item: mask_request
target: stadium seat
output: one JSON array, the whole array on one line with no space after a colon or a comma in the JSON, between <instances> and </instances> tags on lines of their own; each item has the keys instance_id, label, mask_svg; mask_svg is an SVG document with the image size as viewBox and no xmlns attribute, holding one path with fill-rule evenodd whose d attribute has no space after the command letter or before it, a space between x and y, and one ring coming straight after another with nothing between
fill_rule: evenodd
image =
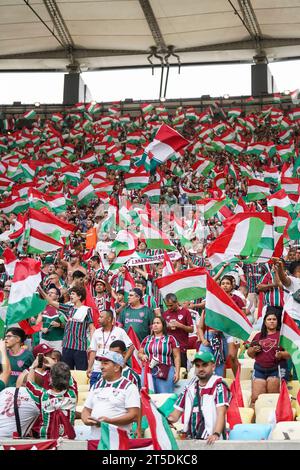
<instances>
[{"instance_id":1,"label":"stadium seat","mask_svg":"<svg viewBox=\"0 0 300 470\"><path fill-rule=\"evenodd\" d=\"M79 406L83 405L87 397L89 392L87 391L83 392L79 392L78 395L78 401L77 406Z\"/></svg>"},{"instance_id":2,"label":"stadium seat","mask_svg":"<svg viewBox=\"0 0 300 470\"><path fill-rule=\"evenodd\" d=\"M277 423L272 432L270 436L271 441L272 440L300 440L300 423L299 421L293 422L289 421L291 422L281 422Z\"/></svg>"},{"instance_id":3,"label":"stadium seat","mask_svg":"<svg viewBox=\"0 0 300 470\"><path fill-rule=\"evenodd\" d=\"M72 377L73 377L75 381L76 379L77 385L85 385L89 383L89 380L86 374L86 371L76 370L71 370Z\"/></svg>"},{"instance_id":4,"label":"stadium seat","mask_svg":"<svg viewBox=\"0 0 300 470\"><path fill-rule=\"evenodd\" d=\"M252 380L242 380L240 381L241 389L244 390L250 390L248 391L252 392Z\"/></svg>"},{"instance_id":5,"label":"stadium seat","mask_svg":"<svg viewBox=\"0 0 300 470\"><path fill-rule=\"evenodd\" d=\"M248 367L253 368L255 361L254 359L247 357L248 358L239 359L239 363L241 364L241 368Z\"/></svg>"},{"instance_id":6,"label":"stadium seat","mask_svg":"<svg viewBox=\"0 0 300 470\"><path fill-rule=\"evenodd\" d=\"M239 410L241 418L243 424L247 424L252 423L254 416L254 412L253 408L245 407L239 407Z\"/></svg>"},{"instance_id":7,"label":"stadium seat","mask_svg":"<svg viewBox=\"0 0 300 470\"><path fill-rule=\"evenodd\" d=\"M257 399L255 403L255 411L257 412L258 409L264 407L271 407L275 408L276 407L279 395L279 393L266 393L264 394L260 394Z\"/></svg>"},{"instance_id":8,"label":"stadium seat","mask_svg":"<svg viewBox=\"0 0 300 470\"><path fill-rule=\"evenodd\" d=\"M249 365L245 366L242 366L240 374L240 380L250 380L252 377L253 369L253 365ZM227 377L233 379L234 379L234 375L231 369L226 369L226 379Z\"/></svg>"},{"instance_id":9,"label":"stadium seat","mask_svg":"<svg viewBox=\"0 0 300 470\"><path fill-rule=\"evenodd\" d=\"M263 406L265 407L261 407L256 411L255 412L256 416L255 421L257 423L263 424L267 424L271 423L276 420L275 419L275 412L276 408L274 405L273 407L269 406ZM293 414L295 420L296 415L296 411L297 410L293 409Z\"/></svg>"},{"instance_id":10,"label":"stadium seat","mask_svg":"<svg viewBox=\"0 0 300 470\"><path fill-rule=\"evenodd\" d=\"M187 352L187 357L188 361L192 362L196 353L196 349L188 349Z\"/></svg>"},{"instance_id":11,"label":"stadium seat","mask_svg":"<svg viewBox=\"0 0 300 470\"><path fill-rule=\"evenodd\" d=\"M242 393L244 405L244 407L249 407L251 403L251 391L243 389L242 388Z\"/></svg>"},{"instance_id":12,"label":"stadium seat","mask_svg":"<svg viewBox=\"0 0 300 470\"><path fill-rule=\"evenodd\" d=\"M89 389L90 385L88 384L79 384L78 386L78 390L79 394L81 392L85 392L89 391Z\"/></svg>"},{"instance_id":13,"label":"stadium seat","mask_svg":"<svg viewBox=\"0 0 300 470\"><path fill-rule=\"evenodd\" d=\"M268 440L269 436L273 426L266 424L260 424L252 423L250 424L238 424L234 426L234 427L230 432L229 436L229 440L248 441L255 441Z\"/></svg>"}]
</instances>

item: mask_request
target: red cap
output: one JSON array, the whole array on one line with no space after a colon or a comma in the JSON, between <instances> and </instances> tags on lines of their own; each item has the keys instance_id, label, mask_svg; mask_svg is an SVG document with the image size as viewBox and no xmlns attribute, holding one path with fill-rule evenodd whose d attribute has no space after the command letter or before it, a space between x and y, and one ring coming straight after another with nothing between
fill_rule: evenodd
<instances>
[{"instance_id":1,"label":"red cap","mask_svg":"<svg viewBox=\"0 0 300 470\"><path fill-rule=\"evenodd\" d=\"M55 350L51 347L44 343L41 343L33 348L33 354L35 358L38 354L47 354Z\"/></svg>"}]
</instances>

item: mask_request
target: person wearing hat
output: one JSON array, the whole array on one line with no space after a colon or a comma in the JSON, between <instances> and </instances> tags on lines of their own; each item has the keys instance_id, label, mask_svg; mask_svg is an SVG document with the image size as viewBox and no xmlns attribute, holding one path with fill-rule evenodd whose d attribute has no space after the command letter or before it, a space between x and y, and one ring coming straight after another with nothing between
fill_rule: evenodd
<instances>
[{"instance_id":1,"label":"person wearing hat","mask_svg":"<svg viewBox=\"0 0 300 470\"><path fill-rule=\"evenodd\" d=\"M22 328L15 327L11 327L6 331L5 336L5 342L11 367L11 373L8 384L9 387L15 386L19 375L26 369L30 367L33 362L34 358L32 354L24 345L26 337L25 333Z\"/></svg>"},{"instance_id":2,"label":"person wearing hat","mask_svg":"<svg viewBox=\"0 0 300 470\"><path fill-rule=\"evenodd\" d=\"M109 310L111 307L111 296L107 293L107 288L110 288L109 284L104 280L102 279L97 279L95 282L95 296L93 296L96 305L98 309L99 313L105 310Z\"/></svg>"},{"instance_id":3,"label":"person wearing hat","mask_svg":"<svg viewBox=\"0 0 300 470\"><path fill-rule=\"evenodd\" d=\"M109 423L126 430L130 431L132 423L138 421L140 406L140 398L138 388L129 380L121 375L124 365L124 360L122 355L113 351L106 351L99 357L102 376L89 393L86 400L81 414L81 418L85 425L91 426L91 432L90 439L101 439L101 422Z\"/></svg>"},{"instance_id":4,"label":"person wearing hat","mask_svg":"<svg viewBox=\"0 0 300 470\"><path fill-rule=\"evenodd\" d=\"M133 288L128 295L128 306L123 309L120 314L118 320L119 326L123 327L127 334L130 327L134 330L140 341L141 341L150 334L150 330L154 319L153 311L146 306L142 303L143 294L141 290L137 288Z\"/></svg>"},{"instance_id":5,"label":"person wearing hat","mask_svg":"<svg viewBox=\"0 0 300 470\"><path fill-rule=\"evenodd\" d=\"M215 375L215 360L214 355L210 352L206 351L196 353L194 357L193 362L195 369L195 376L189 383L185 389L179 396L174 406L174 411L169 415L168 420L171 423L176 423L184 412L184 424L183 431L188 438L206 440L208 444L212 444L223 437L226 421L226 414L230 401L231 397L229 389L222 377Z\"/></svg>"}]
</instances>

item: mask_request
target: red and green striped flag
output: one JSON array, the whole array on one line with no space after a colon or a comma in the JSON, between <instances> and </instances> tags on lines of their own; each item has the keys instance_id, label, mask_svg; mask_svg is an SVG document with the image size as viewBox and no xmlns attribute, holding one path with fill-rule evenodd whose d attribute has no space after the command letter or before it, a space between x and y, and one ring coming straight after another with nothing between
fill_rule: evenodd
<instances>
[{"instance_id":1,"label":"red and green striped flag","mask_svg":"<svg viewBox=\"0 0 300 470\"><path fill-rule=\"evenodd\" d=\"M205 297L206 287L206 278L207 272L205 268L194 268L183 271L174 273L164 277L154 280L155 283L159 289L162 296L165 297L166 295L171 293L176 294L179 302L183 302L189 300L193 300Z\"/></svg>"},{"instance_id":2,"label":"red and green striped flag","mask_svg":"<svg viewBox=\"0 0 300 470\"><path fill-rule=\"evenodd\" d=\"M270 188L269 184L257 179L249 179L247 184L248 188L246 197L247 201L254 201L258 200L263 199L270 195Z\"/></svg>"},{"instance_id":3,"label":"red and green striped flag","mask_svg":"<svg viewBox=\"0 0 300 470\"><path fill-rule=\"evenodd\" d=\"M151 184L150 184L141 190L141 195L146 195L149 199L150 202L154 203L158 203L160 200L161 189L161 185L160 182L156 182Z\"/></svg>"},{"instance_id":4,"label":"red and green striped flag","mask_svg":"<svg viewBox=\"0 0 300 470\"><path fill-rule=\"evenodd\" d=\"M211 276L207 275L206 291L205 320L206 325L217 330L222 331L227 334L245 341L248 340L253 330L252 326L247 317L226 292L213 280Z\"/></svg>"},{"instance_id":5,"label":"red and green striped flag","mask_svg":"<svg viewBox=\"0 0 300 470\"><path fill-rule=\"evenodd\" d=\"M77 198L78 205L80 206L87 205L89 202L97 197L94 188L91 184L88 179L84 179L82 183L75 189L73 193L73 197Z\"/></svg>"}]
</instances>

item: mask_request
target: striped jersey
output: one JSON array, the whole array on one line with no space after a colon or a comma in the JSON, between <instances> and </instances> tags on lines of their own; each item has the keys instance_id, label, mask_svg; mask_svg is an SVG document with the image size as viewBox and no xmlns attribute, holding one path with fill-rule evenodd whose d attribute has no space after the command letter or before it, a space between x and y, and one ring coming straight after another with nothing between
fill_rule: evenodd
<instances>
[{"instance_id":1,"label":"striped jersey","mask_svg":"<svg viewBox=\"0 0 300 470\"><path fill-rule=\"evenodd\" d=\"M107 294L105 294L99 297L95 296L94 295L94 300L99 312L106 311L104 310L109 310L111 307L111 299L109 295Z\"/></svg>"},{"instance_id":2,"label":"striped jersey","mask_svg":"<svg viewBox=\"0 0 300 470\"><path fill-rule=\"evenodd\" d=\"M261 264L245 264L244 263L243 270L245 274L247 285L250 294L251 293L255 293L256 287L260 280L262 276L266 274L268 271L268 269L265 264L259 263Z\"/></svg>"},{"instance_id":3,"label":"striped jersey","mask_svg":"<svg viewBox=\"0 0 300 470\"><path fill-rule=\"evenodd\" d=\"M71 305L65 304L59 304L59 310L62 315L67 319L64 332L62 347L70 349L77 350L86 351L88 347L87 340L87 334L89 325L93 322L91 309L89 307L87 310L87 314L83 321L77 321L74 317L78 309Z\"/></svg>"},{"instance_id":4,"label":"striped jersey","mask_svg":"<svg viewBox=\"0 0 300 470\"><path fill-rule=\"evenodd\" d=\"M51 390L47 390L39 386L33 382L28 381L26 386L30 395L35 402L40 411L41 422L39 431L38 432L40 438L52 438L52 432L56 425L57 414L57 410L61 410L65 417L73 427L75 420L76 404L77 400L76 389L73 382L68 390L64 390L60 392L55 392ZM60 422L59 427L59 437L67 437L65 427Z\"/></svg>"},{"instance_id":5,"label":"striped jersey","mask_svg":"<svg viewBox=\"0 0 300 470\"><path fill-rule=\"evenodd\" d=\"M105 388L109 387L114 388L125 390L133 383L127 378L122 376L121 375L120 379L112 382L108 382L102 377L96 382L92 388L92 390L98 389L101 388Z\"/></svg>"},{"instance_id":6,"label":"striped jersey","mask_svg":"<svg viewBox=\"0 0 300 470\"><path fill-rule=\"evenodd\" d=\"M262 292L263 304L263 305L272 306L278 306L283 307L284 303L284 290L278 287L275 287L270 290L266 292ZM275 275L273 272L269 272L266 274L260 279L259 284L269 284L274 283L275 279Z\"/></svg>"},{"instance_id":7,"label":"striped jersey","mask_svg":"<svg viewBox=\"0 0 300 470\"><path fill-rule=\"evenodd\" d=\"M173 364L172 357L172 353L174 348L179 348L179 344L177 340L171 335L165 335L158 337L153 335L149 335L142 341L141 346L144 350L145 354L146 354L150 361L153 357L157 359L161 364L171 365Z\"/></svg>"}]
</instances>

